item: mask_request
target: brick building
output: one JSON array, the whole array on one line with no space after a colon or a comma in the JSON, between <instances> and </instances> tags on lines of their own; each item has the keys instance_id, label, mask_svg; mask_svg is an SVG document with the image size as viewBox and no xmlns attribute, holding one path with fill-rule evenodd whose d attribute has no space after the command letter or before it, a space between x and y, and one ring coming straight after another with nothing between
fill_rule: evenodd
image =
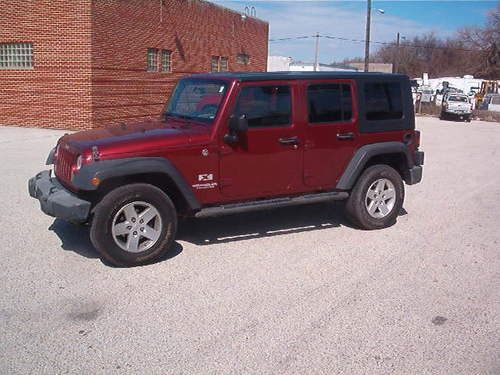
<instances>
[{"instance_id":1,"label":"brick building","mask_svg":"<svg viewBox=\"0 0 500 375\"><path fill-rule=\"evenodd\" d=\"M177 80L185 74L215 70L246 71L265 71L267 62L268 23L201 0L43 0L31 1L11 0L0 2L0 12L4 26L0 29L0 124L9 125L77 129L95 127L110 123L135 121L159 115Z\"/></svg>"}]
</instances>

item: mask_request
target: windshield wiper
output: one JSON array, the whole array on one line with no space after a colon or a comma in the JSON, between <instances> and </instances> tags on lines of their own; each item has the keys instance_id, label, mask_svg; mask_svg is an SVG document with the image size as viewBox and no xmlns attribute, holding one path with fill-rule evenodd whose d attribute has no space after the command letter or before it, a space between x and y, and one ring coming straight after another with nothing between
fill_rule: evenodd
<instances>
[{"instance_id":1,"label":"windshield wiper","mask_svg":"<svg viewBox=\"0 0 500 375\"><path fill-rule=\"evenodd\" d=\"M174 113L170 112L166 112L165 115L165 119L169 117L171 117L186 120L191 120L194 119L190 116L182 114Z\"/></svg>"}]
</instances>

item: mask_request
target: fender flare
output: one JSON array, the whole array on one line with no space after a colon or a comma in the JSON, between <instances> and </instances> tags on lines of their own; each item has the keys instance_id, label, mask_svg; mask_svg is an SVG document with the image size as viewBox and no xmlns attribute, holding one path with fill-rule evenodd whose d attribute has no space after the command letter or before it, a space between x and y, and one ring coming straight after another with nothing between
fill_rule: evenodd
<instances>
[{"instance_id":1,"label":"fender flare","mask_svg":"<svg viewBox=\"0 0 500 375\"><path fill-rule=\"evenodd\" d=\"M167 159L160 157L134 157L132 158L127 158L95 161L90 164L84 165L74 176L72 181L73 185L79 189L89 191L95 191L98 187L91 184L92 178L97 177L103 182L111 178L124 177L132 175L154 173L161 173L171 179L184 197L190 209L196 210L202 208L189 185L174 165Z\"/></svg>"},{"instance_id":2,"label":"fender flare","mask_svg":"<svg viewBox=\"0 0 500 375\"><path fill-rule=\"evenodd\" d=\"M357 179L364 169L367 162L374 156L385 154L392 154L396 153L405 155L407 163L407 167L411 168L414 164L407 146L401 142L381 142L362 146L357 150L347 166L337 184L336 189L341 190L350 190L354 185Z\"/></svg>"}]
</instances>

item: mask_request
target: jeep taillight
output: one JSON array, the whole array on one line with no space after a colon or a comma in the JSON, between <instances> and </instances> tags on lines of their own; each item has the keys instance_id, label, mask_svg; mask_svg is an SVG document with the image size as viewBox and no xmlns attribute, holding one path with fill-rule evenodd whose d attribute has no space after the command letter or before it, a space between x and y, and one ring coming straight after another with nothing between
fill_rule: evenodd
<instances>
[{"instance_id":1,"label":"jeep taillight","mask_svg":"<svg viewBox=\"0 0 500 375\"><path fill-rule=\"evenodd\" d=\"M417 149L418 148L420 147L420 142L421 134L419 130L415 130L414 135L414 141Z\"/></svg>"}]
</instances>

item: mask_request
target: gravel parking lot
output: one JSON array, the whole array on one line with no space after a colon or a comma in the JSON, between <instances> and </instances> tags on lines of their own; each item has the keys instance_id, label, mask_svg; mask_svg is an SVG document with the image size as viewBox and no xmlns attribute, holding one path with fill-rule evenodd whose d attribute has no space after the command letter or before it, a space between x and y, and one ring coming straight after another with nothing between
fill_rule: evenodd
<instances>
[{"instance_id":1,"label":"gravel parking lot","mask_svg":"<svg viewBox=\"0 0 500 375\"><path fill-rule=\"evenodd\" d=\"M500 123L473 122L469 124L422 117L417 119L426 156L423 183L408 188L405 209L395 226L382 231L361 231L348 226L335 204L312 205L184 222L175 248L168 259L153 265L129 269L114 268L100 262L88 239L88 231L45 216L27 192L27 179L44 168L45 156L63 131L0 127L0 145L3 156L0 171L2 177L0 229L2 264L0 276L0 374L22 373L255 374L500 374Z\"/></svg>"}]
</instances>

